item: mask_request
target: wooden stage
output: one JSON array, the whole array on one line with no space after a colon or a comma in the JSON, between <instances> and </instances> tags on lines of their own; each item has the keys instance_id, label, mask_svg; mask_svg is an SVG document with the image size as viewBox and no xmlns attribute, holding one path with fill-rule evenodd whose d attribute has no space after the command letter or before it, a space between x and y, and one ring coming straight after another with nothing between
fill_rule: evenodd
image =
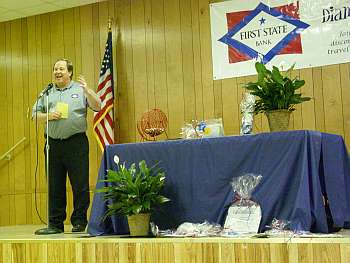
<instances>
[{"instance_id":1,"label":"wooden stage","mask_svg":"<svg viewBox=\"0 0 350 263\"><path fill-rule=\"evenodd\" d=\"M68 233L46 236L37 236L33 234L35 230L43 226L24 225L23 226L0 227L0 263L7 263L118 263L210 263L266 263L270 262L277 263L287 262L292 263L321 263L325 262L338 263L350 263L350 230L338 232L344 237L338 238L228 238L130 238L114 236L90 237L86 234Z\"/></svg>"}]
</instances>

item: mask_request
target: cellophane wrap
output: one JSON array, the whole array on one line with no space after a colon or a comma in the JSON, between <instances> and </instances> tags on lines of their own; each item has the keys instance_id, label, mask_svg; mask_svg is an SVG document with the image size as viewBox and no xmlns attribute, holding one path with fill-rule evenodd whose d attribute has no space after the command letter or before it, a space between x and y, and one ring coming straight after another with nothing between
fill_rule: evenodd
<instances>
[{"instance_id":1,"label":"cellophane wrap","mask_svg":"<svg viewBox=\"0 0 350 263\"><path fill-rule=\"evenodd\" d=\"M151 225L152 233L156 236L177 237L181 236L182 237L205 237L220 236L222 231L222 229L221 225L214 223L210 223L207 221L202 222L204 223L197 223L185 222L179 225L176 230L166 229L168 230L159 230L157 226L153 223L151 223Z\"/></svg>"},{"instance_id":2,"label":"cellophane wrap","mask_svg":"<svg viewBox=\"0 0 350 263\"><path fill-rule=\"evenodd\" d=\"M185 123L181 130L182 130L180 134L181 134L183 139L203 138L212 137L216 137L223 136L224 132L222 120L221 118L217 118L219 119L199 120L201 121L193 120L192 119L191 123Z\"/></svg>"},{"instance_id":3,"label":"cellophane wrap","mask_svg":"<svg viewBox=\"0 0 350 263\"><path fill-rule=\"evenodd\" d=\"M248 135L253 133L254 114L255 96L251 94L247 92L248 93L245 93L242 100L240 104L240 108L242 115L241 127L240 132L241 135Z\"/></svg>"},{"instance_id":4,"label":"cellophane wrap","mask_svg":"<svg viewBox=\"0 0 350 263\"><path fill-rule=\"evenodd\" d=\"M293 230L291 230L291 222L287 220L280 219L274 218L271 223L270 225L266 226L267 229L269 229L264 232L267 234L273 236L293 236L294 234Z\"/></svg>"}]
</instances>

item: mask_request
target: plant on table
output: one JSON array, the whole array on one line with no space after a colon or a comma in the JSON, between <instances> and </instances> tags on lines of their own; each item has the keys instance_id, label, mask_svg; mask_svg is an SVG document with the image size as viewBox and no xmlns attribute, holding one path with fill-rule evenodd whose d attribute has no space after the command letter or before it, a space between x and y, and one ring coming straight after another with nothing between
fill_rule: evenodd
<instances>
[{"instance_id":1,"label":"plant on table","mask_svg":"<svg viewBox=\"0 0 350 263\"><path fill-rule=\"evenodd\" d=\"M291 112L295 110L295 105L310 100L310 97L303 97L301 93L297 93L297 90L301 88L306 82L297 78L289 78L290 73L293 69L294 65L288 69L285 73L280 72L279 68L273 65L272 71L267 69L264 63L256 62L255 67L258 74L258 80L255 82L250 82L245 85L245 88L251 93L259 98L255 101L255 106L254 113L264 113L267 115L271 130L271 123L270 114L273 113L281 114L285 115L288 120L286 123L287 126L282 127L285 131L288 127L289 117Z\"/></svg>"}]
</instances>

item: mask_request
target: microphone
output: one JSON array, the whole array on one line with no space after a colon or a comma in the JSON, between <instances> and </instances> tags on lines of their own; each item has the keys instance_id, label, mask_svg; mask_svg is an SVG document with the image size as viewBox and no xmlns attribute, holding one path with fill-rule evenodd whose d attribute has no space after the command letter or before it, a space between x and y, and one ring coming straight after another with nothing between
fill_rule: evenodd
<instances>
[{"instance_id":1,"label":"microphone","mask_svg":"<svg viewBox=\"0 0 350 263\"><path fill-rule=\"evenodd\" d=\"M46 94L47 94L50 89L53 88L53 84L51 83L49 83L47 87L39 94L38 98L40 98Z\"/></svg>"}]
</instances>

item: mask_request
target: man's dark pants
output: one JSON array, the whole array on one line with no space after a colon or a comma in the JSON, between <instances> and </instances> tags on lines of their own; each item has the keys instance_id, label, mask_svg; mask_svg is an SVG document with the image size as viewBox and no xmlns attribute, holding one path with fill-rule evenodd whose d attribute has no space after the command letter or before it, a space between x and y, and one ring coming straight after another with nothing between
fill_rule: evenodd
<instances>
[{"instance_id":1,"label":"man's dark pants","mask_svg":"<svg viewBox=\"0 0 350 263\"><path fill-rule=\"evenodd\" d=\"M87 211L90 202L89 191L89 145L87 137L85 133L79 133L63 140L49 138L49 222L49 226L58 228L63 230L64 228L63 222L66 218L66 207L67 203L66 196L66 184L67 172L73 191L73 200L74 210L71 216L71 222L73 226L80 224L84 226L87 224ZM45 158L46 156L46 148L45 150Z\"/></svg>"}]
</instances>

